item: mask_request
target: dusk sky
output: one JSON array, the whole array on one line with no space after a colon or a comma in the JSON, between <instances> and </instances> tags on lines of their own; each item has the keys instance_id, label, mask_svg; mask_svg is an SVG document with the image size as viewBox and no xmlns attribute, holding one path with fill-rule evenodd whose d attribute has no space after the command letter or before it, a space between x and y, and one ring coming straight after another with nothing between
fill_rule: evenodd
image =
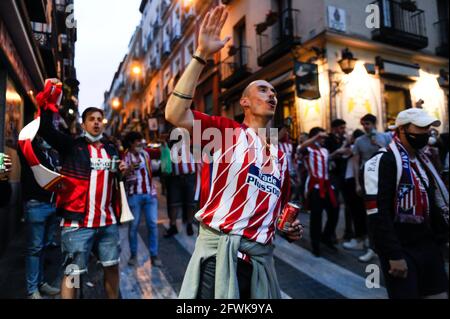
<instances>
[{"instance_id":1,"label":"dusk sky","mask_svg":"<svg viewBox=\"0 0 450 319\"><path fill-rule=\"evenodd\" d=\"M75 0L75 11L74 11L78 29L76 48L76 57L75 62L77 73L77 77L80 82L79 107L80 115L85 108L92 106L101 107L104 99L104 92L108 90L114 75L121 61L126 53L132 35L140 21L141 17L139 10L141 0Z\"/></svg>"}]
</instances>

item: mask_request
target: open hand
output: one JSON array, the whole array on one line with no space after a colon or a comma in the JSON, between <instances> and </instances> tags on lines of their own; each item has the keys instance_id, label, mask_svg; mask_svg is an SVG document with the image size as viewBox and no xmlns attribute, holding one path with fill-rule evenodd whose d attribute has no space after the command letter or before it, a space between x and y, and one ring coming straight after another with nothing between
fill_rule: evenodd
<instances>
[{"instance_id":1,"label":"open hand","mask_svg":"<svg viewBox=\"0 0 450 319\"><path fill-rule=\"evenodd\" d=\"M206 60L209 56L221 50L225 45L232 37L227 37L223 40L220 39L220 34L223 27L226 21L228 14L225 10L225 6L221 5L216 7L211 11L207 13L204 19L200 28L199 37L198 55L199 55Z\"/></svg>"}]
</instances>

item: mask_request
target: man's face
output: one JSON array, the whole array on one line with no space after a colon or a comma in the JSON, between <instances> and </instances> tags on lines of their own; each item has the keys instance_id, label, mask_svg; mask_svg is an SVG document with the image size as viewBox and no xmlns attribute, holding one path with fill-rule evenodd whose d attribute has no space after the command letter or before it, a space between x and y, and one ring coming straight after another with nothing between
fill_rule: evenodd
<instances>
[{"instance_id":1,"label":"man's face","mask_svg":"<svg viewBox=\"0 0 450 319\"><path fill-rule=\"evenodd\" d=\"M87 132L93 136L96 137L103 133L104 129L103 118L104 120L103 116L101 112L92 112L87 115L86 119L82 125L82 128Z\"/></svg>"},{"instance_id":2,"label":"man's face","mask_svg":"<svg viewBox=\"0 0 450 319\"><path fill-rule=\"evenodd\" d=\"M341 137L345 135L346 131L346 126L345 124L334 128L334 133L339 136Z\"/></svg>"},{"instance_id":3,"label":"man's face","mask_svg":"<svg viewBox=\"0 0 450 319\"><path fill-rule=\"evenodd\" d=\"M256 81L251 84L244 96L241 100L241 104L244 108L244 110L248 110L252 115L266 117L270 118L274 116L276 109L277 103L276 92L272 85L266 81L260 80L262 81Z\"/></svg>"},{"instance_id":4,"label":"man's face","mask_svg":"<svg viewBox=\"0 0 450 319\"><path fill-rule=\"evenodd\" d=\"M411 124L406 126L401 129L401 134L409 133L410 134L429 134L430 132L430 126L424 127L419 127L413 124Z\"/></svg>"},{"instance_id":5,"label":"man's face","mask_svg":"<svg viewBox=\"0 0 450 319\"><path fill-rule=\"evenodd\" d=\"M372 132L374 130L375 126L375 124L369 121L362 121L361 123L365 132L368 134Z\"/></svg>"}]
</instances>

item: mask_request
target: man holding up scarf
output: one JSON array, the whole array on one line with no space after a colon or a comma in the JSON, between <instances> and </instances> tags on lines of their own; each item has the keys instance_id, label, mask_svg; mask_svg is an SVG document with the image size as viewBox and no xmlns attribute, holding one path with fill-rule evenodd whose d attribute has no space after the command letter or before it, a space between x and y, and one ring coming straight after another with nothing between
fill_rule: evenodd
<instances>
[{"instance_id":1,"label":"man holding up scarf","mask_svg":"<svg viewBox=\"0 0 450 319\"><path fill-rule=\"evenodd\" d=\"M390 298L448 298L448 278L445 271L443 255L441 249L448 240L448 221L449 203L448 192L438 173L428 158L421 150L428 143L430 126L440 126L440 122L429 115L422 109L412 108L399 113L394 128L396 132L394 139L389 146L383 149L366 163L364 169L364 183L366 194L366 205L369 222L369 233L372 237L375 249L379 256L386 283L386 287Z\"/></svg>"}]
</instances>

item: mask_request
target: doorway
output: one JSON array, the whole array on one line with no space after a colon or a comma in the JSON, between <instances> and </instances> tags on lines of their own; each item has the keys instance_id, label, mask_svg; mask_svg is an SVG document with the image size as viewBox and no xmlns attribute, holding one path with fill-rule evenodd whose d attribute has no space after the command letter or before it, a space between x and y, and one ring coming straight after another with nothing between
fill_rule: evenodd
<instances>
[{"instance_id":1,"label":"doorway","mask_svg":"<svg viewBox=\"0 0 450 319\"><path fill-rule=\"evenodd\" d=\"M410 91L404 88L389 85L385 85L385 93L386 115L386 125L387 127L391 125L395 124L395 120L399 112L412 107Z\"/></svg>"}]
</instances>

